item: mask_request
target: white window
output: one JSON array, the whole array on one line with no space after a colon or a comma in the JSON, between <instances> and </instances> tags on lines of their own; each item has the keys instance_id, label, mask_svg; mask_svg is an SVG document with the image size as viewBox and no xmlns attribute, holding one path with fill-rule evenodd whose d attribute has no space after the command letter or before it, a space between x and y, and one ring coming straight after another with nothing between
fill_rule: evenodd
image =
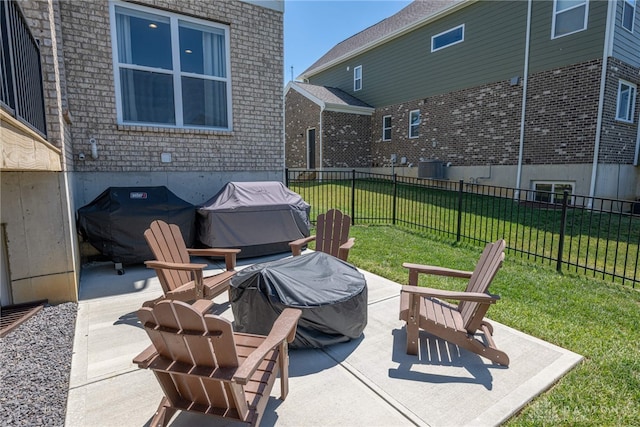
<instances>
[{"instance_id":1,"label":"white window","mask_svg":"<svg viewBox=\"0 0 640 427\"><path fill-rule=\"evenodd\" d=\"M231 130L231 106L229 40L229 28L223 25L190 18L158 10L121 3L111 3L111 16L118 123L186 128L203 128Z\"/></svg>"},{"instance_id":2,"label":"white window","mask_svg":"<svg viewBox=\"0 0 640 427\"><path fill-rule=\"evenodd\" d=\"M533 195L533 199L538 202L547 203L554 203L559 204L563 203L565 190L567 191L569 196L568 203L571 204L574 185L573 183L561 182L538 181L533 183L533 187L534 191Z\"/></svg>"},{"instance_id":3,"label":"white window","mask_svg":"<svg viewBox=\"0 0 640 427\"><path fill-rule=\"evenodd\" d=\"M389 115L383 117L382 132L383 137L383 141L387 141L391 140L391 136L392 126L391 121L392 123L392 117Z\"/></svg>"},{"instance_id":4,"label":"white window","mask_svg":"<svg viewBox=\"0 0 640 427\"><path fill-rule=\"evenodd\" d=\"M634 28L635 14L636 4L636 0L625 0L623 7L622 20L622 24L623 28L627 29L628 31L633 32Z\"/></svg>"},{"instance_id":5,"label":"white window","mask_svg":"<svg viewBox=\"0 0 640 427\"><path fill-rule=\"evenodd\" d=\"M415 138L419 137L419 126L421 121L420 116L420 110L412 110L411 112L410 110L409 125L409 138Z\"/></svg>"},{"instance_id":6,"label":"white window","mask_svg":"<svg viewBox=\"0 0 640 427\"><path fill-rule=\"evenodd\" d=\"M356 66L354 69L354 75L353 73L354 79L354 91L358 91L362 89L362 66Z\"/></svg>"},{"instance_id":7,"label":"white window","mask_svg":"<svg viewBox=\"0 0 640 427\"><path fill-rule=\"evenodd\" d=\"M464 30L465 26L463 24L456 27L436 35L432 36L431 41L431 53L441 49L460 43L464 41Z\"/></svg>"},{"instance_id":8,"label":"white window","mask_svg":"<svg viewBox=\"0 0 640 427\"><path fill-rule=\"evenodd\" d=\"M586 29L588 18L588 0L554 0L554 8L552 24L552 39L575 33Z\"/></svg>"},{"instance_id":9,"label":"white window","mask_svg":"<svg viewBox=\"0 0 640 427\"><path fill-rule=\"evenodd\" d=\"M634 84L621 80L619 82L617 101L616 120L633 123L637 88Z\"/></svg>"}]
</instances>

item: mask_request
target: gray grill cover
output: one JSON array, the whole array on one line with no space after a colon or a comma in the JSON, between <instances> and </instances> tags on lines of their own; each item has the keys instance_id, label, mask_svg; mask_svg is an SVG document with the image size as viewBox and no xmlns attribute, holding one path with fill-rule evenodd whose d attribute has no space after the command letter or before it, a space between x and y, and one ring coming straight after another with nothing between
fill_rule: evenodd
<instances>
[{"instance_id":1,"label":"gray grill cover","mask_svg":"<svg viewBox=\"0 0 640 427\"><path fill-rule=\"evenodd\" d=\"M213 197L197 209L197 234L199 242L205 246L219 248L237 248L242 250L237 257L252 257L290 251L289 242L309 235L309 214L310 206L296 193L290 190L280 182L229 182Z\"/></svg>"},{"instance_id":2,"label":"gray grill cover","mask_svg":"<svg viewBox=\"0 0 640 427\"><path fill-rule=\"evenodd\" d=\"M295 340L290 345L295 348L306 347L318 348L359 338L367 323L367 288L365 278L354 266L322 252L313 253L271 262L256 264L239 271L231 281L230 291L232 310L234 317L234 331L267 335L277 317L285 308L290 307L302 309L302 315L299 321Z\"/></svg>"},{"instance_id":3,"label":"gray grill cover","mask_svg":"<svg viewBox=\"0 0 640 427\"><path fill-rule=\"evenodd\" d=\"M188 247L193 244L195 233L195 206L179 198L164 186L155 187L110 187L88 204L78 209L77 229L83 237L102 254L114 262L129 264L155 259L144 237L144 232L153 220L160 219L179 226Z\"/></svg>"}]
</instances>

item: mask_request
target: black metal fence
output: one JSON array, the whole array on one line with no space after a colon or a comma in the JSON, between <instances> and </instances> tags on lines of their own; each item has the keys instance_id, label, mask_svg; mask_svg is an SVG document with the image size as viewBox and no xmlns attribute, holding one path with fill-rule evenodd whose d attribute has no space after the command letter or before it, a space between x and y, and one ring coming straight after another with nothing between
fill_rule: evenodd
<instances>
[{"instance_id":1,"label":"black metal fence","mask_svg":"<svg viewBox=\"0 0 640 427\"><path fill-rule=\"evenodd\" d=\"M501 238L505 238L509 250L531 260L551 264L559 271L573 271L633 286L640 283L640 203L614 199L594 198L566 193L553 193L457 182L431 180L352 171L333 171L329 172L286 170L286 185L312 205L311 218L331 208L336 208L351 214L353 224L390 224L429 231L449 239L482 245Z\"/></svg>"},{"instance_id":2,"label":"black metal fence","mask_svg":"<svg viewBox=\"0 0 640 427\"><path fill-rule=\"evenodd\" d=\"M0 30L1 68L2 80L0 94L0 102L19 120L46 139L46 127L40 54L38 43L32 34L17 2L4 0L0 4Z\"/></svg>"}]
</instances>

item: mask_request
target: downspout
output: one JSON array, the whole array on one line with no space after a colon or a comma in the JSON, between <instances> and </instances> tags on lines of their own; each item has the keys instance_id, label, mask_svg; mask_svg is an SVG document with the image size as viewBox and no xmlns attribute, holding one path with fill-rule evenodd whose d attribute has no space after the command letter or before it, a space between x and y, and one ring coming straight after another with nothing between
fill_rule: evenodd
<instances>
[{"instance_id":1,"label":"downspout","mask_svg":"<svg viewBox=\"0 0 640 427\"><path fill-rule=\"evenodd\" d=\"M320 111L319 130L318 134L319 148L319 163L320 161L319 168L320 172L319 177L322 182L323 160L323 114L325 110L326 105L323 103L321 106Z\"/></svg>"},{"instance_id":2,"label":"downspout","mask_svg":"<svg viewBox=\"0 0 640 427\"><path fill-rule=\"evenodd\" d=\"M606 80L608 64L608 58L612 49L612 45L613 39L612 35L613 27L613 21L615 18L615 12L616 2L608 2L607 17L603 50L603 54L600 85L599 101L598 108L596 130L593 161L590 185L588 208L593 208L593 198L595 194L596 183L599 155L599 149L601 138L602 123L604 106Z\"/></svg>"},{"instance_id":3,"label":"downspout","mask_svg":"<svg viewBox=\"0 0 640 427\"><path fill-rule=\"evenodd\" d=\"M55 78L55 98L60 137L61 157L62 162L61 167L61 174L65 201L64 202L67 213L68 236L71 255L71 271L75 279L74 288L74 302L78 302L80 274L80 258L75 221L75 211L73 203L69 172L71 166L66 154L66 145L71 142L66 140L65 131L65 126L63 114L62 91L60 69L60 62L59 53L61 49L58 46L58 37L55 17L54 2L50 0L47 3L47 13L48 23L51 33L51 46Z\"/></svg>"},{"instance_id":4,"label":"downspout","mask_svg":"<svg viewBox=\"0 0 640 427\"><path fill-rule=\"evenodd\" d=\"M528 0L526 37L525 46L525 51L523 75L522 105L521 112L520 134L518 158L517 168L516 189L513 197L517 200L519 199L520 193L522 174L523 153L525 132L526 106L529 68L529 58L531 26L532 6L532 0Z\"/></svg>"}]
</instances>

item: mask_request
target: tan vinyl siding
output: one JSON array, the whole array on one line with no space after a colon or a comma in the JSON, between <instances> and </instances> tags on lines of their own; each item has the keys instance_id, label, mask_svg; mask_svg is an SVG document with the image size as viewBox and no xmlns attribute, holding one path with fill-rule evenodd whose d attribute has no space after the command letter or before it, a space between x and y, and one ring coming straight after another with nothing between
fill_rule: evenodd
<instances>
[{"instance_id":1,"label":"tan vinyl siding","mask_svg":"<svg viewBox=\"0 0 640 427\"><path fill-rule=\"evenodd\" d=\"M389 105L408 99L424 98L460 89L508 79L514 76L522 76L524 51L527 3L522 1L496 2L476 2L461 10L369 51L341 63L311 78L310 83L340 88L373 106ZM464 42L431 53L431 37L461 24L465 24ZM363 89L353 93L353 68L359 65L363 66Z\"/></svg>"},{"instance_id":2,"label":"tan vinyl siding","mask_svg":"<svg viewBox=\"0 0 640 427\"><path fill-rule=\"evenodd\" d=\"M640 13L638 9L640 6L640 2L636 2L636 6L634 28L632 33L622 27L622 15L624 0L617 3L616 12L613 51L612 56L636 67L640 67Z\"/></svg>"},{"instance_id":3,"label":"tan vinyl siding","mask_svg":"<svg viewBox=\"0 0 640 427\"><path fill-rule=\"evenodd\" d=\"M551 38L551 33L554 1L533 1L532 18L530 56L530 74L545 70L602 58L606 25L607 2L590 0L588 4L588 18L587 29L582 31L554 39Z\"/></svg>"}]
</instances>

